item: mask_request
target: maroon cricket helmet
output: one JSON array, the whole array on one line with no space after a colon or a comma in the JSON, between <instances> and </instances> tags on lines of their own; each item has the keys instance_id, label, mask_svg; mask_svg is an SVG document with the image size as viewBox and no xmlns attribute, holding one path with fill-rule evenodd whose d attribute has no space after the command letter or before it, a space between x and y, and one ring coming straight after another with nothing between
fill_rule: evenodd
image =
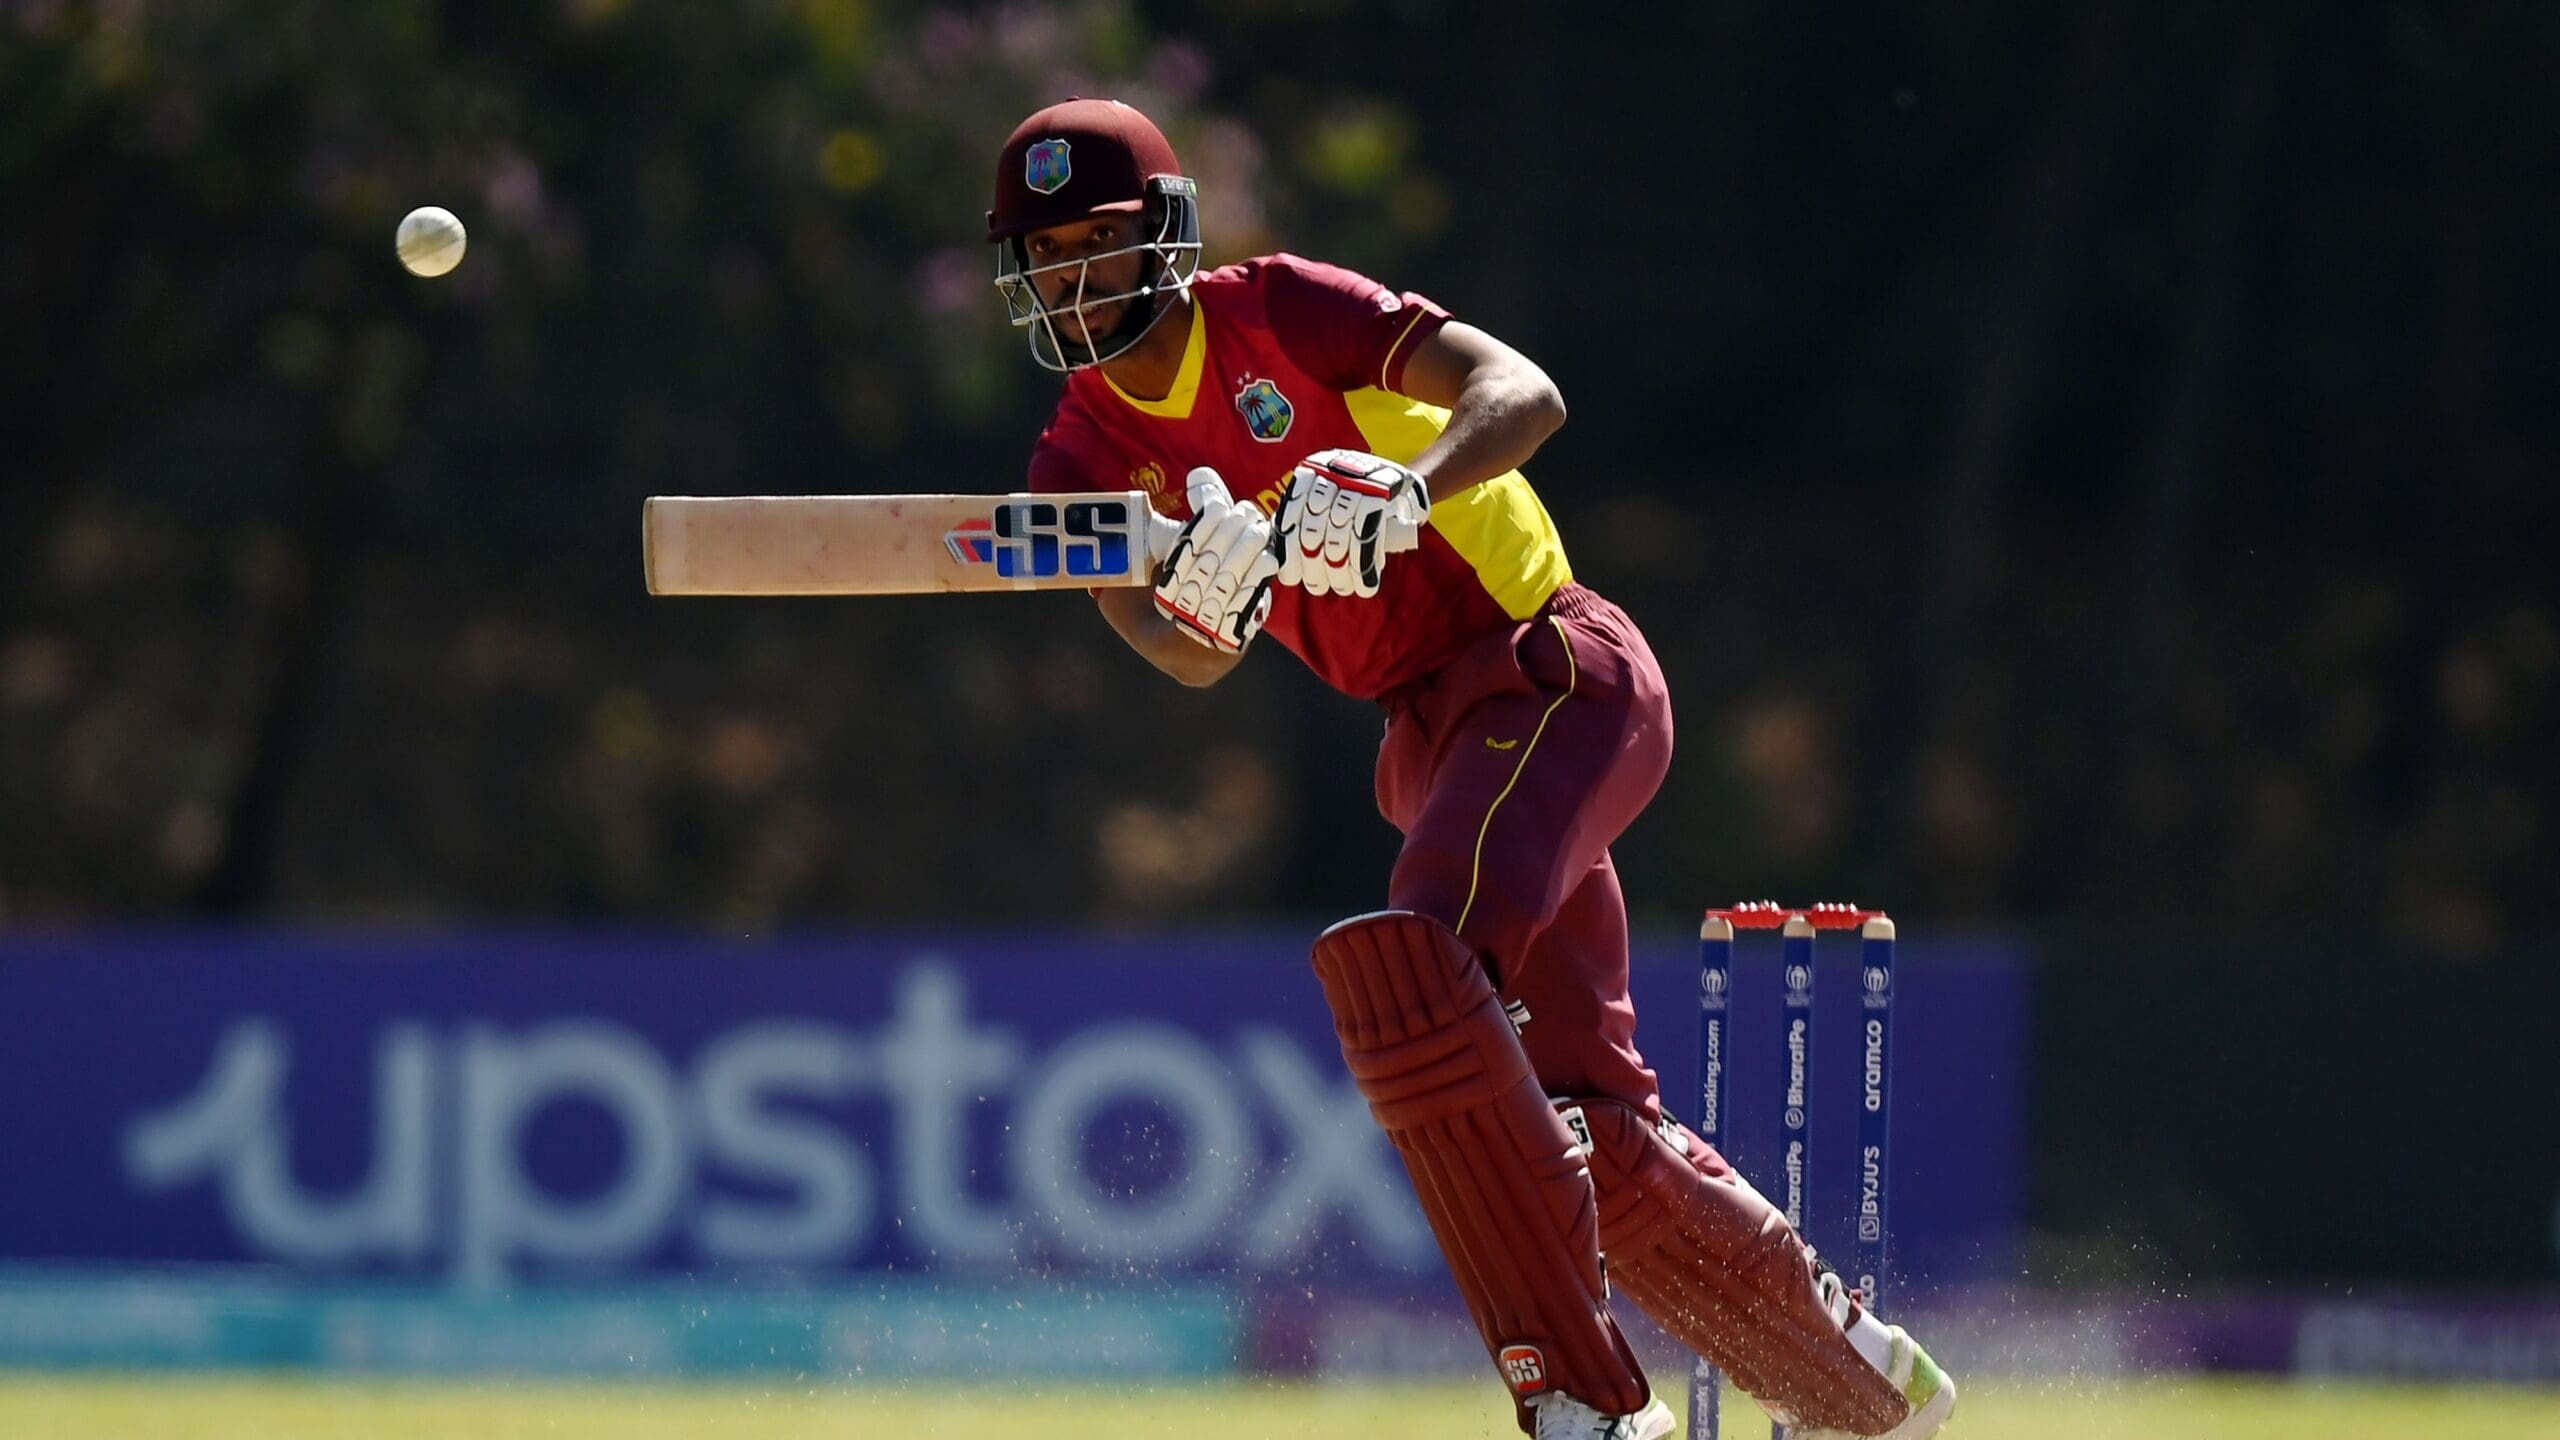
<instances>
[{"instance_id":1,"label":"maroon cricket helmet","mask_svg":"<svg viewBox=\"0 0 2560 1440\"><path fill-rule=\"evenodd\" d=\"M1034 360L1051 370L1070 371L1114 358L1137 345L1188 291L1201 255L1197 192L1161 131L1140 111L1116 100L1075 98L1036 112L1016 127L1000 153L987 239L997 246L995 282L1014 326L1026 329ZM1135 216L1128 243L1103 253L1085 253L1034 263L1024 236L1047 228L1111 214ZM1116 293L1105 293L1090 283L1100 268L1133 251L1145 258L1133 281L1115 277ZM1097 331L1089 317L1116 307L1121 314ZM1054 298L1043 298L1041 283L1051 284Z\"/></svg>"},{"instance_id":2,"label":"maroon cricket helmet","mask_svg":"<svg viewBox=\"0 0 2560 1440\"><path fill-rule=\"evenodd\" d=\"M1172 146L1155 124L1135 108L1116 100L1076 97L1038 111L1019 124L1001 149L995 177L994 206L988 213L988 241L997 243L1033 231L1101 214L1137 212L1166 188L1160 181L1169 176L1186 193L1190 190Z\"/></svg>"}]
</instances>

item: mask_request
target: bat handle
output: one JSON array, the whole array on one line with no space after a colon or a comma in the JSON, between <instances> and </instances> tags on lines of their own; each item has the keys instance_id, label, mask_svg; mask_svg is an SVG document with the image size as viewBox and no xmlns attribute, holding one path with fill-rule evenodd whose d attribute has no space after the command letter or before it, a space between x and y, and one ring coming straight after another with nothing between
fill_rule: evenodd
<instances>
[{"instance_id":1,"label":"bat handle","mask_svg":"<svg viewBox=\"0 0 2560 1440\"><path fill-rule=\"evenodd\" d=\"M1149 510L1147 530L1148 548L1151 560L1160 565L1171 552L1184 527L1183 521Z\"/></svg>"}]
</instances>

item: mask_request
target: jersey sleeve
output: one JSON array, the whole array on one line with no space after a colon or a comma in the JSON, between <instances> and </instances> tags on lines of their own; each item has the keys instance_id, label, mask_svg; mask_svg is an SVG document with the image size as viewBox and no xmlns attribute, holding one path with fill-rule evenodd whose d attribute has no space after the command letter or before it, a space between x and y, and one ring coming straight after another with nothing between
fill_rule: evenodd
<instances>
[{"instance_id":1,"label":"jersey sleeve","mask_svg":"<svg viewBox=\"0 0 2560 1440\"><path fill-rule=\"evenodd\" d=\"M1354 271L1285 254L1270 257L1265 268L1266 317L1271 331L1293 360L1322 382L1346 392L1370 388L1399 390L1405 362L1420 343L1450 320L1447 310L1419 294L1395 291Z\"/></svg>"}]
</instances>

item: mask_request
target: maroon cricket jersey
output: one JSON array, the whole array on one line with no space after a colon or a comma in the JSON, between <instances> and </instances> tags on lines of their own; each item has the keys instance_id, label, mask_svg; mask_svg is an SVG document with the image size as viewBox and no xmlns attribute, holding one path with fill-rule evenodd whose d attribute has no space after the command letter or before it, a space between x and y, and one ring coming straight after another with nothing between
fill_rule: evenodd
<instances>
[{"instance_id":1,"label":"maroon cricket jersey","mask_svg":"<svg viewBox=\"0 0 2560 1440\"><path fill-rule=\"evenodd\" d=\"M1273 513L1289 473L1309 453L1344 447L1409 462L1442 433L1449 412L1398 393L1403 367L1417 345L1450 319L1441 306L1340 268L1282 253L1229 266L1196 277L1192 326L1173 388L1161 401L1132 398L1095 366L1074 371L1030 462L1030 489L1041 493L1144 489L1158 513L1188 518L1183 478L1197 465L1216 468L1233 496ZM1418 549L1389 560L1376 597L1320 596L1277 586L1267 631L1335 689L1369 699L1437 669L1479 638L1531 618L1573 576L1556 529L1526 479L1516 470L1435 501Z\"/></svg>"}]
</instances>

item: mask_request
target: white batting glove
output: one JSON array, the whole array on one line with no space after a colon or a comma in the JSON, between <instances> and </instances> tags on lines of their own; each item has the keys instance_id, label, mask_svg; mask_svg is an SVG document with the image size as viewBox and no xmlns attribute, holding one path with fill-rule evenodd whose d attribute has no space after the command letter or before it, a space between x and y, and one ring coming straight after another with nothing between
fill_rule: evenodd
<instances>
[{"instance_id":1,"label":"white batting glove","mask_svg":"<svg viewBox=\"0 0 2560 1440\"><path fill-rule=\"evenodd\" d=\"M1387 554L1412 546L1412 531L1429 517L1430 498L1423 478L1405 466L1370 453L1335 448L1310 455L1295 468L1279 513L1280 584L1300 586L1313 595L1340 594L1368 597L1377 594Z\"/></svg>"},{"instance_id":2,"label":"white batting glove","mask_svg":"<svg viewBox=\"0 0 2560 1440\"><path fill-rule=\"evenodd\" d=\"M1153 601L1157 612L1198 643L1226 654L1241 653L1261 630L1271 613L1271 585L1280 563L1273 547L1273 523L1251 504L1235 504L1215 470L1199 466L1186 479L1192 514L1159 570Z\"/></svg>"}]
</instances>

